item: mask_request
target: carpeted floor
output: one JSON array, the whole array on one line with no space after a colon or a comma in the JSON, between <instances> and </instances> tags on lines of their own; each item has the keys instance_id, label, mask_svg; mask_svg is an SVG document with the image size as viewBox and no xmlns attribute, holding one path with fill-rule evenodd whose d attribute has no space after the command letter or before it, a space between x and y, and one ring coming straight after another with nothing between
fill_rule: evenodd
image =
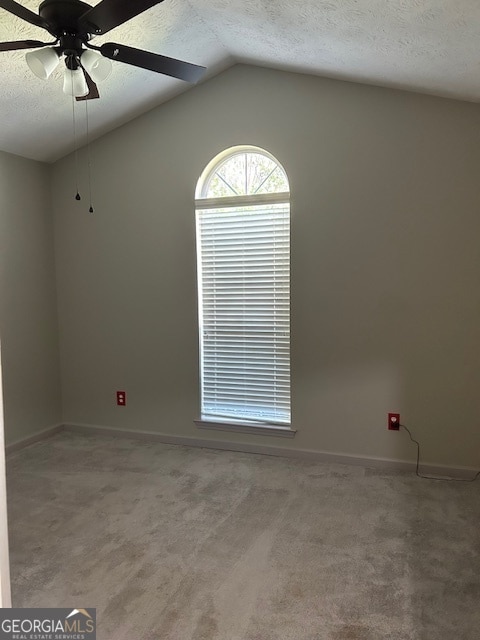
<instances>
[{"instance_id":1,"label":"carpeted floor","mask_svg":"<svg viewBox=\"0 0 480 640\"><path fill-rule=\"evenodd\" d=\"M407 474L238 453L172 446L126 439L64 433L8 456L8 486L13 604L18 607L97 607L98 640L474 640L480 636L480 484L428 482Z\"/></svg>"}]
</instances>

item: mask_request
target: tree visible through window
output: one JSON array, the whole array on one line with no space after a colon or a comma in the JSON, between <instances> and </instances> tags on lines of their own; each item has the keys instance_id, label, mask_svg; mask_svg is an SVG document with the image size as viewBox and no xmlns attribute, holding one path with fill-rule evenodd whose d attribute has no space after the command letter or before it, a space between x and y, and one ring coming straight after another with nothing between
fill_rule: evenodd
<instances>
[{"instance_id":1,"label":"tree visible through window","mask_svg":"<svg viewBox=\"0 0 480 640\"><path fill-rule=\"evenodd\" d=\"M259 153L245 152L240 152L224 160L217 165L203 186L202 193L203 197L221 197L251 195L284 192L288 193L289 189L285 172L273 159L268 156Z\"/></svg>"},{"instance_id":2,"label":"tree visible through window","mask_svg":"<svg viewBox=\"0 0 480 640\"><path fill-rule=\"evenodd\" d=\"M197 185L196 207L201 387L201 419L235 423L290 425L290 215L288 178L282 167L267 151L254 147L235 147L219 155L207 166Z\"/></svg>"}]
</instances>

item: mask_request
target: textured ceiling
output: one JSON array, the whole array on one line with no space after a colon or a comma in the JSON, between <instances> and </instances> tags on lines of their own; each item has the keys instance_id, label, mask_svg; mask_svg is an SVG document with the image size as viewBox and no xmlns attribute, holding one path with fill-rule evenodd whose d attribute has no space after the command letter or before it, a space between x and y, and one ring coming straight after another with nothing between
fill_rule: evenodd
<instances>
[{"instance_id":1,"label":"textured ceiling","mask_svg":"<svg viewBox=\"0 0 480 640\"><path fill-rule=\"evenodd\" d=\"M167 0L93 42L115 41L207 66L209 77L237 61L411 90L480 102L480 3L476 0ZM30 73L21 52L0 52L0 149L35 159L53 161L73 149L72 102L62 91L61 71L57 71L46 83ZM89 120L93 138L181 92L190 88L188 84L115 62L113 73L99 88L102 98L89 102ZM49 39L48 34L0 9L0 40ZM17 0L37 13L38 0ZM77 103L75 107L84 116L85 103Z\"/></svg>"}]
</instances>

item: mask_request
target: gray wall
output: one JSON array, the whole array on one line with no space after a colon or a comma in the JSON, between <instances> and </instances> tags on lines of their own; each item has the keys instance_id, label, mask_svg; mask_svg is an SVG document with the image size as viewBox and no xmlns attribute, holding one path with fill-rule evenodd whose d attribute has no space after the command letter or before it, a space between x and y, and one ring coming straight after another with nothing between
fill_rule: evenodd
<instances>
[{"instance_id":1,"label":"gray wall","mask_svg":"<svg viewBox=\"0 0 480 640\"><path fill-rule=\"evenodd\" d=\"M7 444L23 439L61 422L58 336L50 186L50 168L43 164L0 152L0 336L1 340L5 414L5 432Z\"/></svg>"},{"instance_id":2,"label":"gray wall","mask_svg":"<svg viewBox=\"0 0 480 640\"><path fill-rule=\"evenodd\" d=\"M110 134L91 146L95 216L88 215L88 201L75 202L74 163L71 157L55 165L53 176L64 412L65 422L89 424L386 458L413 459L414 450L405 434L386 431L386 412L399 411L422 444L425 462L478 467L480 444L480 295L479 207L480 115L479 105L239 65ZM292 380L294 440L196 430L192 421L198 414L198 365L193 197L196 180L209 160L221 150L236 144L255 144L273 153L287 170L292 192ZM115 407L116 389L127 390L127 408ZM84 196L87 157L80 153L80 180Z\"/></svg>"}]
</instances>

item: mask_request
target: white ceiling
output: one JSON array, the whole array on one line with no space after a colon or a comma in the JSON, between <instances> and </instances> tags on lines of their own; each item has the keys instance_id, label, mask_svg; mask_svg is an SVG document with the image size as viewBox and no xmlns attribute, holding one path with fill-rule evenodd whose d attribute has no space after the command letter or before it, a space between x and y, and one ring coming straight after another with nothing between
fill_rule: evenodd
<instances>
[{"instance_id":1,"label":"white ceiling","mask_svg":"<svg viewBox=\"0 0 480 640\"><path fill-rule=\"evenodd\" d=\"M95 41L115 41L207 66L208 78L238 61L252 64L412 90L480 103L480 1L472 0L165 0L158 5ZM0 52L0 149L38 160L54 161L73 149L72 102L62 91L61 71L57 72L46 82L35 77L25 64L25 52ZM113 63L113 73L99 88L101 99L88 102L91 137L95 137L191 87L185 83L119 63ZM49 40L49 34L0 9L0 41L23 39ZM39 0L17 0L36 13ZM74 105L84 123L85 102ZM78 131L81 142L84 132Z\"/></svg>"}]
</instances>

